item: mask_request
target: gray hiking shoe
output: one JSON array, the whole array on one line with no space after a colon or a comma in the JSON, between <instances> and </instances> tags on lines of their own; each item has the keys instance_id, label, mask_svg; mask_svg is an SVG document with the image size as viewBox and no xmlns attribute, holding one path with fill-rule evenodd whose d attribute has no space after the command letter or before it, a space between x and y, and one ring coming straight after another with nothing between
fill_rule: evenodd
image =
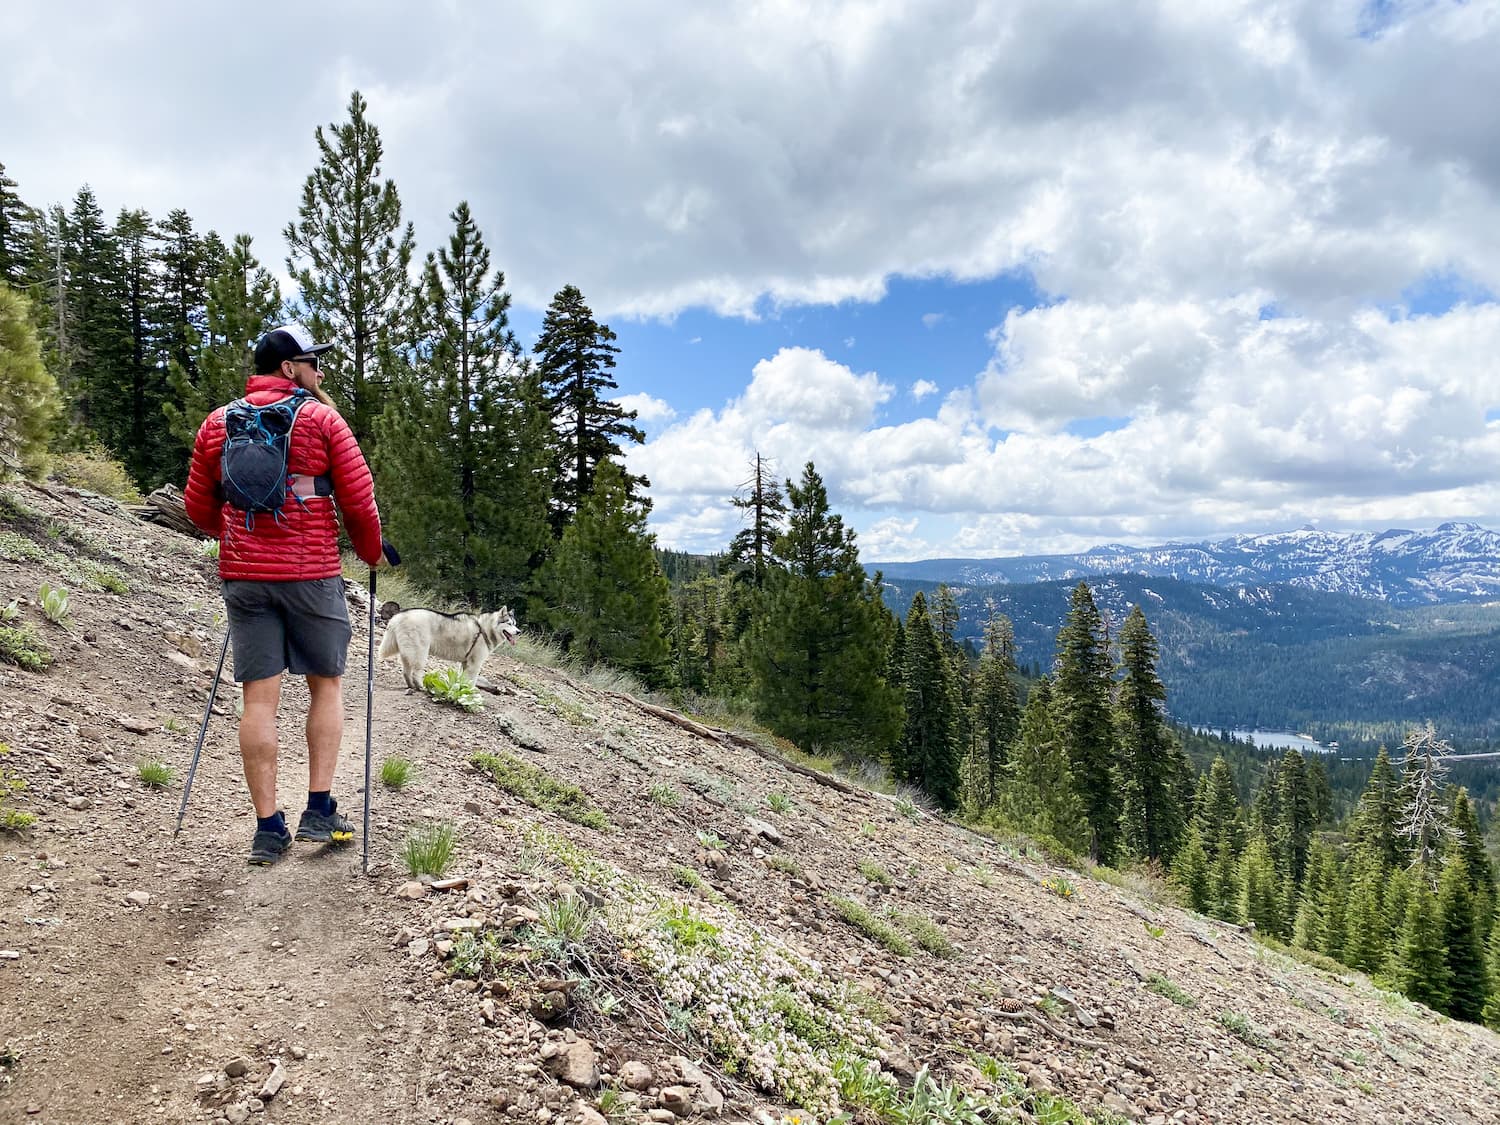
<instances>
[{"instance_id":1,"label":"gray hiking shoe","mask_svg":"<svg viewBox=\"0 0 1500 1125\"><path fill-rule=\"evenodd\" d=\"M354 833L352 824L348 819L338 814L336 800L331 800L331 808L327 814L306 810L302 813L295 836L296 840L306 842L345 844L352 841Z\"/></svg>"},{"instance_id":2,"label":"gray hiking shoe","mask_svg":"<svg viewBox=\"0 0 1500 1125\"><path fill-rule=\"evenodd\" d=\"M292 834L283 827L281 831L257 830L253 837L248 861L251 865L270 866L279 860L293 844Z\"/></svg>"}]
</instances>

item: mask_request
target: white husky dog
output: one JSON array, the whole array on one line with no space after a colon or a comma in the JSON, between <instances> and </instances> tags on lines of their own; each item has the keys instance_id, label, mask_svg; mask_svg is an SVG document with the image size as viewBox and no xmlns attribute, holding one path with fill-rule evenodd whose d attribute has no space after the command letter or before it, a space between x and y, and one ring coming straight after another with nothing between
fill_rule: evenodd
<instances>
[{"instance_id":1,"label":"white husky dog","mask_svg":"<svg viewBox=\"0 0 1500 1125\"><path fill-rule=\"evenodd\" d=\"M399 655L408 689L421 690L423 669L429 656L458 663L472 680L478 681L479 673L492 650L504 639L513 645L520 631L512 611L506 606L496 611L477 615L465 613L449 614L423 608L403 610L389 619L379 653L383 659Z\"/></svg>"}]
</instances>

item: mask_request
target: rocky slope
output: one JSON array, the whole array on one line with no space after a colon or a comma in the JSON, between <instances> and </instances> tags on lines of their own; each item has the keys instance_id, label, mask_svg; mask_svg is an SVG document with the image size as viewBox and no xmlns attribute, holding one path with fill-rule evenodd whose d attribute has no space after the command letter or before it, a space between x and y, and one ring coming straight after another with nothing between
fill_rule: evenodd
<instances>
[{"instance_id":1,"label":"rocky slope","mask_svg":"<svg viewBox=\"0 0 1500 1125\"><path fill-rule=\"evenodd\" d=\"M76 494L8 489L0 537L0 592L57 658L43 673L0 664L0 739L13 748L4 765L28 783L16 803L39 818L27 832L0 834L0 1122L555 1122L822 1119L842 1106L864 1121L903 1106L906 1120L962 1120L965 1103L1001 1120L1200 1122L1494 1122L1500 1043L1489 1031L1440 1019L1351 976L1327 975L1264 949L1239 932L1047 862L1026 847L988 840L857 785L787 768L771 744L740 739L506 651L486 669L499 690L473 715L404 692L394 665L378 669L373 716L376 760L400 752L418 765L414 785L375 792L369 877L350 853L301 846L265 872L243 864L251 828L228 712L213 719L183 835L170 834L220 635L213 569L194 543ZM413 881L393 858L413 826L451 822L458 842L447 882ZM362 765L364 625L357 626L348 695L349 735L335 791L356 811ZM298 732L302 700L293 684L282 709L284 802L293 807L306 779ZM44 581L72 591L70 624L50 624L34 603ZM134 767L142 756L169 761L178 780L163 790L143 788Z\"/></svg>"},{"instance_id":2,"label":"rocky slope","mask_svg":"<svg viewBox=\"0 0 1500 1125\"><path fill-rule=\"evenodd\" d=\"M1237 536L1211 542L1134 547L1112 544L1078 554L981 559L940 559L901 563L871 563L891 579L908 578L973 586L1067 580L1107 574L1137 574L1228 587L1286 583L1315 590L1386 600L1399 605L1490 601L1500 595L1500 533L1471 523L1450 522L1428 531L1392 529L1381 532L1333 532L1307 528L1283 533Z\"/></svg>"}]
</instances>

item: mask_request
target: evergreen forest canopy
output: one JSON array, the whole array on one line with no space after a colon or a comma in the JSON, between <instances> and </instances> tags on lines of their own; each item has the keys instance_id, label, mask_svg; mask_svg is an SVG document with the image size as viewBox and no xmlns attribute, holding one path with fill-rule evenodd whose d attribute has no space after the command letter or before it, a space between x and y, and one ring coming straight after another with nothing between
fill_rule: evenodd
<instances>
[{"instance_id":1,"label":"evergreen forest canopy","mask_svg":"<svg viewBox=\"0 0 1500 1125\"><path fill-rule=\"evenodd\" d=\"M1234 634L1138 592L1107 613L1088 583L1030 591L1051 604L1047 615L991 599L979 616L948 586L890 585L868 573L811 460L788 480L757 454L733 503L743 523L723 554L706 560L658 550L646 525L650 482L626 469L624 447L643 440L633 414L611 399L617 339L571 284L556 293L529 355L509 327L510 296L471 208L458 201L447 240L421 258L395 183L381 176L381 135L355 92L345 121L315 131L319 154L283 238L295 295L284 299L247 236L200 232L181 209L161 218L125 209L109 224L86 185L68 205L32 206L0 166L0 454L9 470L116 492L180 482L201 419L242 392L255 339L291 317L340 346L326 361L327 387L370 457L389 537L403 549L409 578L441 598L487 608L508 603L582 663L608 663L700 710L747 714L807 752L871 765L898 786L983 830L1026 834L1058 855L1164 873L1185 904L1374 975L1454 1017L1500 1023L1500 927L1495 927L1495 875L1479 829L1495 795L1450 783L1445 744L1431 728L1400 729L1400 770L1382 749L1371 766L1265 754L1169 724L1169 688L1191 698L1200 651L1234 651ZM1295 683L1260 679L1248 691L1294 695ZM1231 701L1231 683L1204 677L1205 690ZM1359 635L1390 641L1374 626Z\"/></svg>"}]
</instances>

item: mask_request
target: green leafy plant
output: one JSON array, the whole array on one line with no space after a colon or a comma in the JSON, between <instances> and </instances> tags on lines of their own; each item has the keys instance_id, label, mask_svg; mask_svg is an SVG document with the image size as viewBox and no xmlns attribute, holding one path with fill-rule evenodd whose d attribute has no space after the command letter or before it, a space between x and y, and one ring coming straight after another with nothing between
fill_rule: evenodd
<instances>
[{"instance_id":1,"label":"green leafy plant","mask_svg":"<svg viewBox=\"0 0 1500 1125\"><path fill-rule=\"evenodd\" d=\"M794 877L799 877L803 873L799 864L791 857L780 853L768 855L764 861L767 867Z\"/></svg>"},{"instance_id":2,"label":"green leafy plant","mask_svg":"<svg viewBox=\"0 0 1500 1125\"><path fill-rule=\"evenodd\" d=\"M175 776L175 770L170 765L156 758L141 759L137 764L137 771L138 779L146 786L152 788L163 788L171 784Z\"/></svg>"},{"instance_id":3,"label":"green leafy plant","mask_svg":"<svg viewBox=\"0 0 1500 1125\"><path fill-rule=\"evenodd\" d=\"M408 759L397 755L385 757L381 764L380 771L380 782L388 788L400 790L414 779L416 773L415 764Z\"/></svg>"},{"instance_id":4,"label":"green leafy plant","mask_svg":"<svg viewBox=\"0 0 1500 1125\"><path fill-rule=\"evenodd\" d=\"M1247 1017L1240 1013L1222 1009L1215 1017L1217 1022L1229 1032L1251 1047L1264 1050L1274 1050L1274 1044L1268 1035L1251 1022Z\"/></svg>"},{"instance_id":5,"label":"green leafy plant","mask_svg":"<svg viewBox=\"0 0 1500 1125\"><path fill-rule=\"evenodd\" d=\"M400 857L410 875L414 878L421 875L441 876L448 870L456 850L456 833L453 824L448 821L435 821L419 825L408 831L401 850Z\"/></svg>"},{"instance_id":6,"label":"green leafy plant","mask_svg":"<svg viewBox=\"0 0 1500 1125\"><path fill-rule=\"evenodd\" d=\"M423 687L434 699L456 706L469 713L483 710L483 705L474 682L462 669L452 666L445 666L425 673L422 680Z\"/></svg>"},{"instance_id":7,"label":"green leafy plant","mask_svg":"<svg viewBox=\"0 0 1500 1125\"><path fill-rule=\"evenodd\" d=\"M52 654L35 630L27 622L12 626L0 626L0 662L8 663L29 671L43 671L53 662Z\"/></svg>"},{"instance_id":8,"label":"green leafy plant","mask_svg":"<svg viewBox=\"0 0 1500 1125\"><path fill-rule=\"evenodd\" d=\"M65 625L69 615L69 593L64 589L44 584L39 588L38 599L44 615L49 621L59 625Z\"/></svg>"},{"instance_id":9,"label":"green leafy plant","mask_svg":"<svg viewBox=\"0 0 1500 1125\"><path fill-rule=\"evenodd\" d=\"M874 823L867 821L862 821L860 827L860 832L862 836L873 839L877 837L878 831Z\"/></svg>"},{"instance_id":10,"label":"green leafy plant","mask_svg":"<svg viewBox=\"0 0 1500 1125\"><path fill-rule=\"evenodd\" d=\"M1146 987L1149 991L1160 995L1185 1008L1191 1008L1196 1007L1197 1001L1174 982L1167 978L1158 974L1152 974L1147 978Z\"/></svg>"},{"instance_id":11,"label":"green leafy plant","mask_svg":"<svg viewBox=\"0 0 1500 1125\"><path fill-rule=\"evenodd\" d=\"M691 889L700 889L706 886L705 882L695 869L684 865L675 865L672 870L674 882L681 886Z\"/></svg>"},{"instance_id":12,"label":"green leafy plant","mask_svg":"<svg viewBox=\"0 0 1500 1125\"><path fill-rule=\"evenodd\" d=\"M893 885L894 881L891 875L879 864L868 858L863 857L856 861L856 868L860 875L870 882L882 886L889 887Z\"/></svg>"},{"instance_id":13,"label":"green leafy plant","mask_svg":"<svg viewBox=\"0 0 1500 1125\"><path fill-rule=\"evenodd\" d=\"M666 909L661 923L679 947L685 950L692 950L703 944L716 943L721 931L719 927L696 916L686 904L678 904Z\"/></svg>"},{"instance_id":14,"label":"green leafy plant","mask_svg":"<svg viewBox=\"0 0 1500 1125\"><path fill-rule=\"evenodd\" d=\"M503 789L536 808L554 813L574 823L601 830L609 829L610 825L604 813L594 806L585 793L575 785L558 781L543 770L504 752L474 754L470 760L471 764L486 774Z\"/></svg>"},{"instance_id":15,"label":"green leafy plant","mask_svg":"<svg viewBox=\"0 0 1500 1125\"><path fill-rule=\"evenodd\" d=\"M0 830L17 831L30 827L36 820L35 815L13 807L12 799L24 791L28 787L26 781L10 772L0 762ZM10 747L4 743L0 743L0 758L4 758L12 752Z\"/></svg>"},{"instance_id":16,"label":"green leafy plant","mask_svg":"<svg viewBox=\"0 0 1500 1125\"><path fill-rule=\"evenodd\" d=\"M1077 891L1075 886L1067 878L1060 876L1046 878L1041 881L1042 887L1051 893L1067 900L1071 900L1076 897Z\"/></svg>"},{"instance_id":17,"label":"green leafy plant","mask_svg":"<svg viewBox=\"0 0 1500 1125\"><path fill-rule=\"evenodd\" d=\"M791 799L785 794L778 792L774 792L767 795L766 800L768 806L772 811L785 814L791 811L793 807Z\"/></svg>"},{"instance_id":18,"label":"green leafy plant","mask_svg":"<svg viewBox=\"0 0 1500 1125\"><path fill-rule=\"evenodd\" d=\"M851 899L834 896L828 900L835 912L841 919L884 947L901 956L911 956L915 949L910 941L894 926L873 914L863 906Z\"/></svg>"},{"instance_id":19,"label":"green leafy plant","mask_svg":"<svg viewBox=\"0 0 1500 1125\"><path fill-rule=\"evenodd\" d=\"M1147 934L1152 938L1159 941L1165 934L1165 928L1160 926L1155 925L1147 921L1143 921L1143 926Z\"/></svg>"},{"instance_id":20,"label":"green leafy plant","mask_svg":"<svg viewBox=\"0 0 1500 1125\"><path fill-rule=\"evenodd\" d=\"M897 812L908 819L914 821L918 820L920 816L919 810L913 801L905 797L901 797L896 800L895 805Z\"/></svg>"},{"instance_id":21,"label":"green leafy plant","mask_svg":"<svg viewBox=\"0 0 1500 1125\"><path fill-rule=\"evenodd\" d=\"M112 568L87 564L83 564L80 568L88 580L96 587L101 590L119 595L129 594L129 586L124 577Z\"/></svg>"},{"instance_id":22,"label":"green leafy plant","mask_svg":"<svg viewBox=\"0 0 1500 1125\"><path fill-rule=\"evenodd\" d=\"M18 605L18 599L13 598L12 600L0 607L0 623L8 624L15 621L19 618L20 612Z\"/></svg>"},{"instance_id":23,"label":"green leafy plant","mask_svg":"<svg viewBox=\"0 0 1500 1125\"><path fill-rule=\"evenodd\" d=\"M218 539L203 541L199 547L199 552L203 557L216 560L220 557L221 545Z\"/></svg>"},{"instance_id":24,"label":"green leafy plant","mask_svg":"<svg viewBox=\"0 0 1500 1125\"><path fill-rule=\"evenodd\" d=\"M724 852L728 850L728 844L713 832L701 829L696 831L696 837L700 846L706 850Z\"/></svg>"},{"instance_id":25,"label":"green leafy plant","mask_svg":"<svg viewBox=\"0 0 1500 1125\"><path fill-rule=\"evenodd\" d=\"M681 805L682 799L681 795L674 787L664 782L655 782L648 791L648 798L657 805L668 808L675 808Z\"/></svg>"}]
</instances>

